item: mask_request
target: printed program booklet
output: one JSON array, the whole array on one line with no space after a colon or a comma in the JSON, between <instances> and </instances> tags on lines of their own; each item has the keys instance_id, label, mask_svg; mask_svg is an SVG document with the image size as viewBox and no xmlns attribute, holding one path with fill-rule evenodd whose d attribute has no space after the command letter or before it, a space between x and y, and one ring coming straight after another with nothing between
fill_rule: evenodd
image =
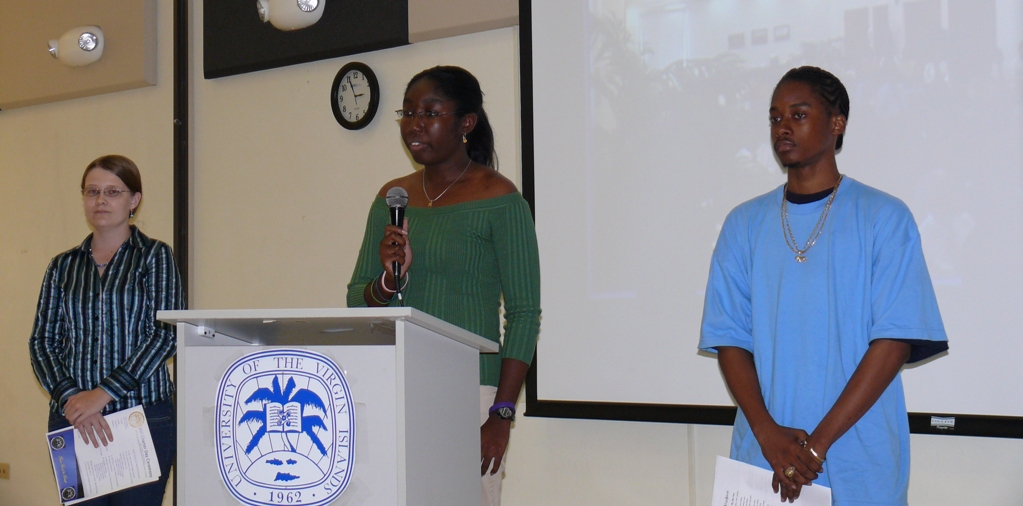
<instances>
[{"instance_id":1,"label":"printed program booklet","mask_svg":"<svg viewBox=\"0 0 1023 506\"><path fill-rule=\"evenodd\" d=\"M86 444L80 433L70 427L48 433L47 439L59 494L62 502L67 505L158 480L161 473L143 407L139 406L104 416L113 433L113 441L108 441L108 445L96 448L91 444Z\"/></svg>"}]
</instances>

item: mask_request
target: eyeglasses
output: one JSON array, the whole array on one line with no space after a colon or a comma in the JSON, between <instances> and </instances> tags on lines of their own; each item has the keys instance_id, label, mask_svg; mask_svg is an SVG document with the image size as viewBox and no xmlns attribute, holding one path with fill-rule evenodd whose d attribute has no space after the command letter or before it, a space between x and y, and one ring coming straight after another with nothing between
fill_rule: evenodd
<instances>
[{"instance_id":1,"label":"eyeglasses","mask_svg":"<svg viewBox=\"0 0 1023 506\"><path fill-rule=\"evenodd\" d=\"M416 111L399 109L395 111L400 120L410 120L414 118L417 118L424 121L432 121L439 117L447 115L456 114L455 112L420 111Z\"/></svg>"},{"instance_id":2,"label":"eyeglasses","mask_svg":"<svg viewBox=\"0 0 1023 506\"><path fill-rule=\"evenodd\" d=\"M117 198L124 193L131 193L130 190L113 187L110 187L102 189L93 187L82 189L82 196L90 198L96 198L101 194L108 198Z\"/></svg>"}]
</instances>

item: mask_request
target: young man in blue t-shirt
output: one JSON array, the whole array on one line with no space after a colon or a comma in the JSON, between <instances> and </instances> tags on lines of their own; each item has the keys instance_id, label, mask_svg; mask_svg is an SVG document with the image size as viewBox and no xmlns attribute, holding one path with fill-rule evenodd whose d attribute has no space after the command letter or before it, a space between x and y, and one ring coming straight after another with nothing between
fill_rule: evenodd
<instances>
[{"instance_id":1,"label":"young man in blue t-shirt","mask_svg":"<svg viewBox=\"0 0 1023 506\"><path fill-rule=\"evenodd\" d=\"M834 75L812 66L789 70L776 87L770 106L771 141L778 159L787 170L787 184L737 207L727 216L713 255L705 302L700 348L718 353L720 367L739 408L734 427L731 457L774 471L773 486L784 502L797 499L802 487L815 483L831 487L834 505L906 505L909 468L909 427L899 370L904 365L947 350L947 340L923 256L918 230L909 209L900 200L840 174L835 155L841 147L849 111L849 95Z\"/></svg>"}]
</instances>

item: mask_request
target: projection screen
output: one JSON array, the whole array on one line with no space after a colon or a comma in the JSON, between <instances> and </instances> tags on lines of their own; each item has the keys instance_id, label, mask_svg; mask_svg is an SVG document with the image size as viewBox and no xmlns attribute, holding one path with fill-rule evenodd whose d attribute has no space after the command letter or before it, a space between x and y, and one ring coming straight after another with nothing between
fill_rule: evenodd
<instances>
[{"instance_id":1,"label":"projection screen","mask_svg":"<svg viewBox=\"0 0 1023 506\"><path fill-rule=\"evenodd\" d=\"M848 128L838 162L842 173L901 198L914 213L950 343L949 353L902 372L909 411L921 414L974 416L1018 425L1023 414L1023 185L1023 89L1023 3L1019 0L818 1L658 0L522 2L524 193L532 198L541 253L543 321L527 411L543 415L545 401L561 407L549 416L573 416L573 405L600 418L638 406L687 409L733 406L714 357L696 351L710 255L725 215L737 204L778 187L786 179L769 146L768 110L772 89L787 69L802 65L821 66L841 78L852 97ZM700 422L689 415L664 420ZM622 419L647 419L634 413Z\"/></svg>"}]
</instances>

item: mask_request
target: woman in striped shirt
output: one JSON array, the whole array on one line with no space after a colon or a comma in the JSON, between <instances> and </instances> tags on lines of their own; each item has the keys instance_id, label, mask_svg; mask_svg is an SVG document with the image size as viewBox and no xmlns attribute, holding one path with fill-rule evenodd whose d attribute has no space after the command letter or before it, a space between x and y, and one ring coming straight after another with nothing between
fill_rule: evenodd
<instances>
[{"instance_id":1,"label":"woman in striped shirt","mask_svg":"<svg viewBox=\"0 0 1023 506\"><path fill-rule=\"evenodd\" d=\"M81 182L85 217L93 231L80 245L54 257L45 272L29 347L33 369L41 385L50 395L49 431L75 426L86 442L97 447L112 440L112 433L103 415L140 405L144 406L161 470L161 480L82 503L90 505L123 504L160 506L175 451L175 425L172 398L174 390L165 362L175 353L174 327L156 320L156 311L184 308L180 279L171 248L165 243L149 238L130 223L142 199L141 177L135 163L121 155L107 155L88 164Z\"/></svg>"}]
</instances>

